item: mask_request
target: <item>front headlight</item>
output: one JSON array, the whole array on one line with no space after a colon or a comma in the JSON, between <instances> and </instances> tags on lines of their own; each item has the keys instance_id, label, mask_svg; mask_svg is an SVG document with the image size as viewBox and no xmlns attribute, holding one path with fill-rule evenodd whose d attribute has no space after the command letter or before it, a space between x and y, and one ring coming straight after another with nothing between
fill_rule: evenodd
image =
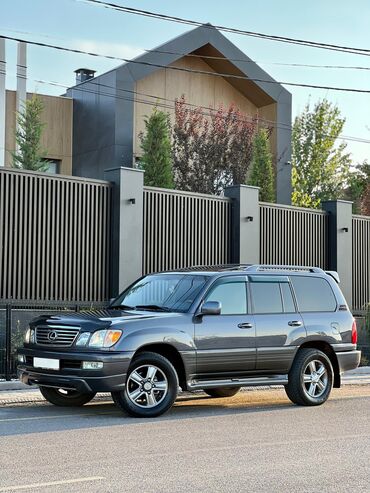
<instances>
[{"instance_id":1,"label":"front headlight","mask_svg":"<svg viewBox=\"0 0 370 493\"><path fill-rule=\"evenodd\" d=\"M102 348L101 347L107 348L112 346L118 342L122 334L122 330L113 330L99 330L93 333L90 338L88 345L90 347Z\"/></svg>"},{"instance_id":2,"label":"front headlight","mask_svg":"<svg viewBox=\"0 0 370 493\"><path fill-rule=\"evenodd\" d=\"M35 333L34 329L28 328L25 334L24 339L24 343L28 344L30 343L34 343L35 341Z\"/></svg>"}]
</instances>

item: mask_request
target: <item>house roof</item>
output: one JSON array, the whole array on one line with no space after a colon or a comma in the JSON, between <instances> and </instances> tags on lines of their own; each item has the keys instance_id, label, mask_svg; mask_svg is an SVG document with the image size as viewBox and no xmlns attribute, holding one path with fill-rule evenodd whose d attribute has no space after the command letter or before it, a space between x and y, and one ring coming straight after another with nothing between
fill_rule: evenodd
<instances>
[{"instance_id":1,"label":"house roof","mask_svg":"<svg viewBox=\"0 0 370 493\"><path fill-rule=\"evenodd\" d=\"M227 74L224 78L234 87L243 94L258 107L264 106L286 98L290 100L291 96L289 92L231 42L211 24L204 24L181 35L131 60L96 78L102 77L111 72L117 71L117 80L126 80L137 81L160 69L165 68L187 55L192 54L200 56L208 64L212 71L222 74ZM231 74L242 78L227 77ZM249 77L251 80L244 79Z\"/></svg>"}]
</instances>

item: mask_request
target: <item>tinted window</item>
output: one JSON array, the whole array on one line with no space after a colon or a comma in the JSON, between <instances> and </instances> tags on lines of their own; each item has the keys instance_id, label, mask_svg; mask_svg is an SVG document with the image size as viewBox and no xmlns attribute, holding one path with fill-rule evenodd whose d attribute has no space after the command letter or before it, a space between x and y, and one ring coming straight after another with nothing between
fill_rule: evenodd
<instances>
[{"instance_id":1,"label":"tinted window","mask_svg":"<svg viewBox=\"0 0 370 493\"><path fill-rule=\"evenodd\" d=\"M291 279L295 292L298 304L299 310L303 312L307 312L333 311L336 309L336 300L329 284L325 279L314 277L292 276Z\"/></svg>"},{"instance_id":2,"label":"tinted window","mask_svg":"<svg viewBox=\"0 0 370 493\"><path fill-rule=\"evenodd\" d=\"M282 313L283 311L282 299L280 290L279 283L257 282L251 282L250 285L253 301L254 311L256 314L273 313Z\"/></svg>"},{"instance_id":3,"label":"tinted window","mask_svg":"<svg viewBox=\"0 0 370 493\"><path fill-rule=\"evenodd\" d=\"M221 303L221 314L243 314L247 313L247 307L246 284L244 280L234 281L224 281L217 284L206 296L205 301L217 301Z\"/></svg>"},{"instance_id":4,"label":"tinted window","mask_svg":"<svg viewBox=\"0 0 370 493\"><path fill-rule=\"evenodd\" d=\"M281 283L280 285L283 297L284 305L284 311L288 313L291 313L296 311L296 310L291 290L289 283Z\"/></svg>"}]
</instances>

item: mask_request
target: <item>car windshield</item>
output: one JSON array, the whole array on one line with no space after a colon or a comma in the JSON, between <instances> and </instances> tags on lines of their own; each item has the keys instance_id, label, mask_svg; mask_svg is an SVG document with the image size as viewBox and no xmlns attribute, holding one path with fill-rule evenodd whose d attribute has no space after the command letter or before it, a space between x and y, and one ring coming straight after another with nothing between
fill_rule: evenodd
<instances>
[{"instance_id":1,"label":"car windshield","mask_svg":"<svg viewBox=\"0 0 370 493\"><path fill-rule=\"evenodd\" d=\"M125 291L112 303L111 307L140 310L185 312L188 311L195 299L207 282L207 277L202 275L178 274L157 274L146 276Z\"/></svg>"}]
</instances>

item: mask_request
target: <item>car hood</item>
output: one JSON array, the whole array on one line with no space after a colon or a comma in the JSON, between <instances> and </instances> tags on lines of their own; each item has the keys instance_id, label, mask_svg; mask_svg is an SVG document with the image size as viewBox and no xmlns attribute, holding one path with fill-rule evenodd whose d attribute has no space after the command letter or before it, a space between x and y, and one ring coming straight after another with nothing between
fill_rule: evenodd
<instances>
[{"instance_id":1,"label":"car hood","mask_svg":"<svg viewBox=\"0 0 370 493\"><path fill-rule=\"evenodd\" d=\"M105 309L79 312L72 312L42 315L32 321L30 326L44 325L53 326L61 325L64 326L78 326L84 331L93 331L97 329L102 329L120 325L126 325L131 322L157 319L160 318L165 319L176 316L180 316L183 314L172 312L158 312L143 310L127 310L127 311L116 309Z\"/></svg>"}]
</instances>

